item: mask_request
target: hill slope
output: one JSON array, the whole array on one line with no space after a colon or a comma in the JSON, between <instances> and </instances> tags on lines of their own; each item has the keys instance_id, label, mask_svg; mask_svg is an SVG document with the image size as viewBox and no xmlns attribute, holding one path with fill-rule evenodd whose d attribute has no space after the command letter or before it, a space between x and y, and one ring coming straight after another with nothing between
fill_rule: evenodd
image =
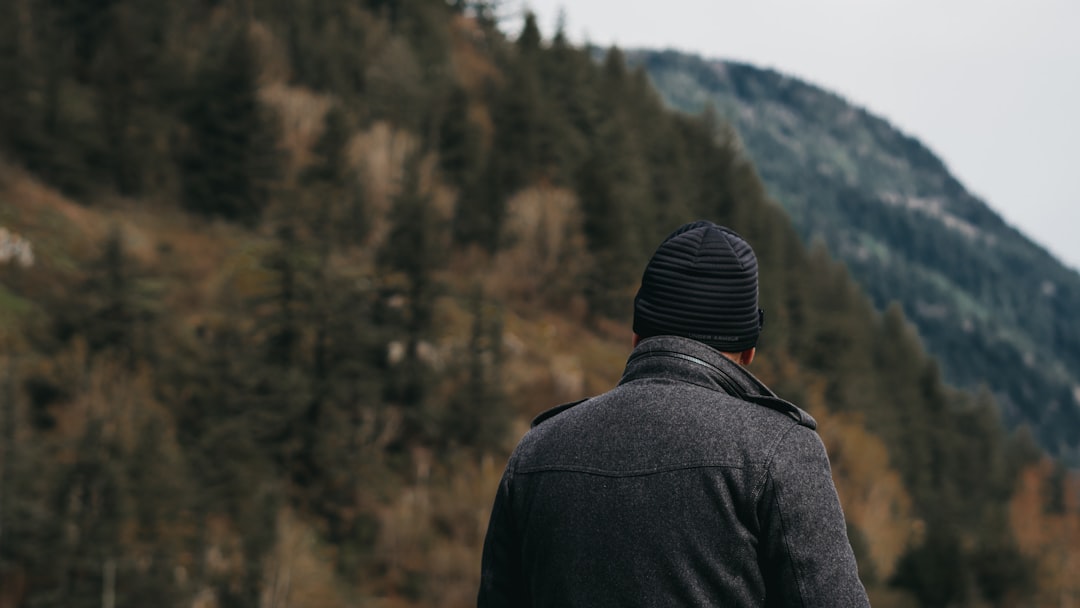
<instances>
[{"instance_id":1,"label":"hill slope","mask_svg":"<svg viewBox=\"0 0 1080 608\"><path fill-rule=\"evenodd\" d=\"M983 202L966 190L930 150L875 116L820 88L769 70L671 52L642 51L628 54L629 62L643 65L669 105L694 114L711 105L736 128L771 195L787 209L805 242L821 240L833 255L843 261L880 309L897 300L916 325L929 350L941 360L947 380L965 388L988 385L1000 402L1007 425L1030 424L1044 446L1076 463L1080 456L1080 327L1080 277L1004 221Z\"/></svg>"}]
</instances>

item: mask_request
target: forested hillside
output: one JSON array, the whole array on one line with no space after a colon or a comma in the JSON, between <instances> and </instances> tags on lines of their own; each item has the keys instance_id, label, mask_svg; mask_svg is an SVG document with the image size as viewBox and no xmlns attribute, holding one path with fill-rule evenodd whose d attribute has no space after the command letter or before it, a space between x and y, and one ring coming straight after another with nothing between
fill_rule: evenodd
<instances>
[{"instance_id":1,"label":"forested hillside","mask_svg":"<svg viewBox=\"0 0 1080 608\"><path fill-rule=\"evenodd\" d=\"M1031 426L1043 447L1077 465L1080 457L1080 277L1011 226L958 182L930 150L875 116L826 91L785 75L743 64L708 60L674 52L633 52L631 62L645 67L668 103L695 114L710 106L734 126L772 196L782 203L805 241L821 240L842 261L881 311L896 300L916 325L926 346L941 362L948 382L973 390L985 385L995 394L1008 427Z\"/></svg>"},{"instance_id":2,"label":"forested hillside","mask_svg":"<svg viewBox=\"0 0 1080 608\"><path fill-rule=\"evenodd\" d=\"M630 71L616 50L601 65L563 39L543 40L531 18L521 32L501 33L489 3L431 0L12 1L0 7L0 607L468 606L475 603L482 536L503 463L532 415L554 404L596 393L616 382L629 349L631 299L645 261L661 238L684 221L703 217L731 226L755 245L768 321L754 372L812 413L829 450L862 574L877 606L1053 606L1080 593L1075 558L1080 526L1077 480L1036 449L1029 435L1004 431L991 396L950 390L898 306L881 314L824 249L806 250L783 209L771 201L728 127L710 114L686 116L667 111L643 71Z\"/></svg>"}]
</instances>

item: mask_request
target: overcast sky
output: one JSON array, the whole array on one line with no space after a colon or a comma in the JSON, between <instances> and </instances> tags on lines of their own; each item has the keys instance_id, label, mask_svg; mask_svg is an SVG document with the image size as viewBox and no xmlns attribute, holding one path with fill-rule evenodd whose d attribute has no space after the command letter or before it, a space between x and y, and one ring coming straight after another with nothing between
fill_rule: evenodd
<instances>
[{"instance_id":1,"label":"overcast sky","mask_svg":"<svg viewBox=\"0 0 1080 608\"><path fill-rule=\"evenodd\" d=\"M572 40L604 46L669 48L776 69L837 93L919 139L940 156L962 183L1011 223L1075 269L1080 269L1080 108L1080 0L712 0L526 0L514 5L531 7L547 39L553 34L560 10L565 9L565 31Z\"/></svg>"}]
</instances>

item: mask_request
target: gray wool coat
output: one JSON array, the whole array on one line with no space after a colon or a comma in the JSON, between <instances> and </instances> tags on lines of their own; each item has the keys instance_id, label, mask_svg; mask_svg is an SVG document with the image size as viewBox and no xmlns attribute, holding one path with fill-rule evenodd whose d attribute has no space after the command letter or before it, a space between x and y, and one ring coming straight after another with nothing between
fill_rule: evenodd
<instances>
[{"instance_id":1,"label":"gray wool coat","mask_svg":"<svg viewBox=\"0 0 1080 608\"><path fill-rule=\"evenodd\" d=\"M849 541L825 450L810 415L778 397L747 371L704 344L685 338L661 336L642 340L630 356L620 384L606 394L542 413L512 455L498 489L484 546L478 607L787 606L835 608L869 606Z\"/></svg>"}]
</instances>

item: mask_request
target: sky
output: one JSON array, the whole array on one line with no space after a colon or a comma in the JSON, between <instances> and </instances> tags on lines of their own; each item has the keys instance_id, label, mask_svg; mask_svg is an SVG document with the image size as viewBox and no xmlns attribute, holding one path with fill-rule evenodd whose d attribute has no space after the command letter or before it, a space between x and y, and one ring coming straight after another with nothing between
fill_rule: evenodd
<instances>
[{"instance_id":1,"label":"sky","mask_svg":"<svg viewBox=\"0 0 1080 608\"><path fill-rule=\"evenodd\" d=\"M1010 223L1074 269L1080 269L1080 77L1080 0L655 0L511 0L503 6L531 7L546 38L552 37L562 11L566 35L576 43L632 48L675 49L711 58L741 61L788 74L839 94L927 145L962 183Z\"/></svg>"}]
</instances>

